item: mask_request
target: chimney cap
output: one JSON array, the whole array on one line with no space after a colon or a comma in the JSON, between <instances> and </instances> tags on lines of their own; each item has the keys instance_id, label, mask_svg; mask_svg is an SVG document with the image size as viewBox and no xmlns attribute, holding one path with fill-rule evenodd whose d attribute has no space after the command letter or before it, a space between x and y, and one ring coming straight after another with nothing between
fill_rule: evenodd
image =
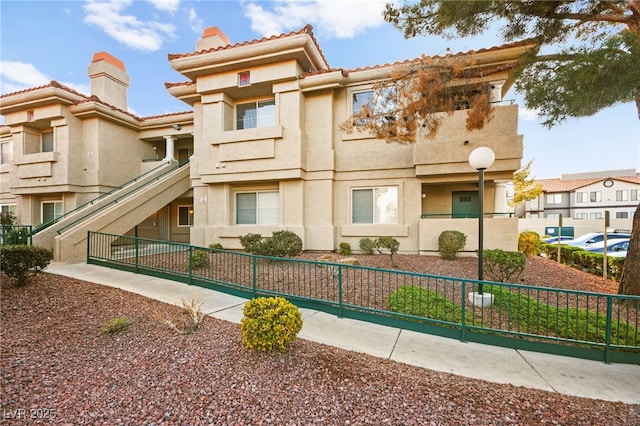
<instances>
[{"instance_id":1,"label":"chimney cap","mask_svg":"<svg viewBox=\"0 0 640 426\"><path fill-rule=\"evenodd\" d=\"M231 43L227 36L216 26L215 26L207 28L203 30L202 38L206 38L216 36L218 36L222 42L223 42L227 45L230 45Z\"/></svg>"},{"instance_id":2,"label":"chimney cap","mask_svg":"<svg viewBox=\"0 0 640 426\"><path fill-rule=\"evenodd\" d=\"M93 55L92 63L100 61L104 61L112 65L121 70L126 72L125 66L123 62L117 58L105 51L101 51L103 52L98 52Z\"/></svg>"}]
</instances>

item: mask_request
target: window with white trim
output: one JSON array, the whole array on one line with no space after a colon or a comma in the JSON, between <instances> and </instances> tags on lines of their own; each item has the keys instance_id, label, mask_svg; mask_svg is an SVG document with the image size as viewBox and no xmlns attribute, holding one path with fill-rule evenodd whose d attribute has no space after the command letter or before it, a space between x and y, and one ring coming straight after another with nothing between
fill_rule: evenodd
<instances>
[{"instance_id":1,"label":"window with white trim","mask_svg":"<svg viewBox=\"0 0 640 426\"><path fill-rule=\"evenodd\" d=\"M602 212L594 212L590 213L590 218L593 219L602 219L603 215L602 216Z\"/></svg>"},{"instance_id":2,"label":"window with white trim","mask_svg":"<svg viewBox=\"0 0 640 426\"><path fill-rule=\"evenodd\" d=\"M588 219L588 213L575 213L574 215L574 219Z\"/></svg>"},{"instance_id":3,"label":"window with white trim","mask_svg":"<svg viewBox=\"0 0 640 426\"><path fill-rule=\"evenodd\" d=\"M397 98L395 88L391 87L386 87L375 91L371 89L351 93L352 101L351 105L352 115L360 114L365 106L369 108L369 112L382 117L387 110L390 114L384 117L388 120L393 120L397 109ZM364 124L364 117L355 120L353 124L355 126Z\"/></svg>"},{"instance_id":4,"label":"window with white trim","mask_svg":"<svg viewBox=\"0 0 640 426\"><path fill-rule=\"evenodd\" d=\"M365 188L352 189L352 224L398 224L398 188L394 186L387 187Z\"/></svg>"},{"instance_id":5,"label":"window with white trim","mask_svg":"<svg viewBox=\"0 0 640 426\"><path fill-rule=\"evenodd\" d=\"M253 192L236 192L236 224L240 225L245 224L277 224L280 222L279 203L279 191L255 191Z\"/></svg>"},{"instance_id":6,"label":"window with white trim","mask_svg":"<svg viewBox=\"0 0 640 426\"><path fill-rule=\"evenodd\" d=\"M16 204L3 204L1 205L0 206L0 213L5 214L7 214L12 213L14 216L16 213Z\"/></svg>"},{"instance_id":7,"label":"window with white trim","mask_svg":"<svg viewBox=\"0 0 640 426\"><path fill-rule=\"evenodd\" d=\"M41 204L41 223L44 224L52 222L62 216L63 212L63 205L62 201L42 201Z\"/></svg>"},{"instance_id":8,"label":"window with white trim","mask_svg":"<svg viewBox=\"0 0 640 426\"><path fill-rule=\"evenodd\" d=\"M633 201L637 201L639 200L639 196L640 190L634 189L633 189L629 191L630 193L630 200Z\"/></svg>"},{"instance_id":9,"label":"window with white trim","mask_svg":"<svg viewBox=\"0 0 640 426\"><path fill-rule=\"evenodd\" d=\"M8 142L4 142L0 143L0 164L6 164L10 163L13 159L13 146L11 141L6 141Z\"/></svg>"},{"instance_id":10,"label":"window with white trim","mask_svg":"<svg viewBox=\"0 0 640 426\"><path fill-rule=\"evenodd\" d=\"M617 190L616 193L616 201L627 201L628 199L628 191L626 190Z\"/></svg>"},{"instance_id":11,"label":"window with white trim","mask_svg":"<svg viewBox=\"0 0 640 426\"><path fill-rule=\"evenodd\" d=\"M546 213L545 216L547 218L557 218L559 217L559 213Z\"/></svg>"},{"instance_id":12,"label":"window with white trim","mask_svg":"<svg viewBox=\"0 0 640 426\"><path fill-rule=\"evenodd\" d=\"M577 192L576 195L576 203L587 203L589 199L588 192Z\"/></svg>"},{"instance_id":13,"label":"window with white trim","mask_svg":"<svg viewBox=\"0 0 640 426\"><path fill-rule=\"evenodd\" d=\"M562 202L562 194L560 193L553 193L551 194L547 194L546 199L546 203L549 204L561 204Z\"/></svg>"},{"instance_id":14,"label":"window with white trim","mask_svg":"<svg viewBox=\"0 0 640 426\"><path fill-rule=\"evenodd\" d=\"M590 202L601 202L602 198L602 194L601 191L593 191L591 192L590 193Z\"/></svg>"},{"instance_id":15,"label":"window with white trim","mask_svg":"<svg viewBox=\"0 0 640 426\"><path fill-rule=\"evenodd\" d=\"M193 205L178 205L177 208L177 227L189 227L193 226L193 214L194 212Z\"/></svg>"},{"instance_id":16,"label":"window with white trim","mask_svg":"<svg viewBox=\"0 0 640 426\"><path fill-rule=\"evenodd\" d=\"M616 212L615 214L615 218L618 219L628 219L629 217L629 213L627 212Z\"/></svg>"},{"instance_id":17,"label":"window with white trim","mask_svg":"<svg viewBox=\"0 0 640 426\"><path fill-rule=\"evenodd\" d=\"M237 104L236 105L236 130L276 126L276 112L275 99L268 99L259 101Z\"/></svg>"}]
</instances>

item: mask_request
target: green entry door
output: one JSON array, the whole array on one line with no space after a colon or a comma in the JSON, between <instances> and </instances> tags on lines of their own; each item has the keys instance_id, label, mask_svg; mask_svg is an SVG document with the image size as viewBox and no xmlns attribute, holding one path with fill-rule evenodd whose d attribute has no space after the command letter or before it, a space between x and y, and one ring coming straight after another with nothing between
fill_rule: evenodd
<instances>
[{"instance_id":1,"label":"green entry door","mask_svg":"<svg viewBox=\"0 0 640 426\"><path fill-rule=\"evenodd\" d=\"M455 192L452 192L452 218L477 218L479 213L478 196L479 198L478 191L459 191Z\"/></svg>"}]
</instances>

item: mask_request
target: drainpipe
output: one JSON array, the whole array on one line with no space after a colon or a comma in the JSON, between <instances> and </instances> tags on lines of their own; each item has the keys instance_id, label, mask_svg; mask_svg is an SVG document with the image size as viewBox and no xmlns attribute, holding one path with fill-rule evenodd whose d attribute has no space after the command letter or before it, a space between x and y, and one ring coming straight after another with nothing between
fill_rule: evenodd
<instances>
[{"instance_id":1,"label":"drainpipe","mask_svg":"<svg viewBox=\"0 0 640 426\"><path fill-rule=\"evenodd\" d=\"M170 161L172 162L177 160L174 157L174 142L175 140L173 136L164 136L166 144L165 153L166 151L165 157L162 161Z\"/></svg>"}]
</instances>

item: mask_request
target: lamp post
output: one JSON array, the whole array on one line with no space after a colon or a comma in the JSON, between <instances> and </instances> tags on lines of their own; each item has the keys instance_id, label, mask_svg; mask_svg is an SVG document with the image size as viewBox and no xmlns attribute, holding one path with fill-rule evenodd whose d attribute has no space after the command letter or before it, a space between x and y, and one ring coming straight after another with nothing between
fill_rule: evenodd
<instances>
[{"instance_id":1,"label":"lamp post","mask_svg":"<svg viewBox=\"0 0 640 426\"><path fill-rule=\"evenodd\" d=\"M484 306L492 303L492 294L487 297L483 294L483 286L481 281L483 280L483 229L484 225L483 221L484 217L484 171L492 165L495 159L495 154L489 147L480 147L473 150L469 156L469 162L470 166L479 172L479 197L478 229L478 280L480 281L477 294L472 293L469 295L472 303Z\"/></svg>"}]
</instances>

